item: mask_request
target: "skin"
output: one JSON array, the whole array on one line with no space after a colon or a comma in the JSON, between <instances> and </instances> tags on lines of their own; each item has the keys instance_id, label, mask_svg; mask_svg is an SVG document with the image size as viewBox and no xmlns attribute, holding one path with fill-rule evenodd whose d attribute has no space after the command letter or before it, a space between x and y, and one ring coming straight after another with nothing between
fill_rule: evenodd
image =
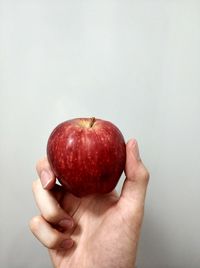
<instances>
[{"instance_id":1,"label":"skin","mask_svg":"<svg viewBox=\"0 0 200 268\"><path fill-rule=\"evenodd\" d=\"M126 144L126 159L125 172L126 176L120 196L114 191L105 195L91 195L86 197L78 198L67 192L60 186L55 184L55 177L52 172L46 157L37 163L37 170L39 177L33 184L33 191L36 203L41 214L32 218L29 225L32 232L43 245L48 248L54 267L59 268L105 268L131 268L135 267L137 248L139 240L144 211L145 195L149 178L149 174L140 157L137 141L133 139Z\"/></svg>"}]
</instances>

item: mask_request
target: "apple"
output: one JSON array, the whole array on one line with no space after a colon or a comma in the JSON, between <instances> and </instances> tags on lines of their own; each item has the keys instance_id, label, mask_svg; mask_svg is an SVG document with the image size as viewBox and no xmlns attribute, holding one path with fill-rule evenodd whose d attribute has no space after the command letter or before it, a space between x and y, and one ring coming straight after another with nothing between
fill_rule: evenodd
<instances>
[{"instance_id":1,"label":"apple","mask_svg":"<svg viewBox=\"0 0 200 268\"><path fill-rule=\"evenodd\" d=\"M91 194L104 194L113 190L117 184L120 177L124 169L126 158L126 150L124 138L119 129L111 122L91 117L93 118L77 118L66 121L58 125L53 131L48 139L47 148L47 157L50 165L59 182L70 192L76 196L81 197Z\"/></svg>"}]
</instances>

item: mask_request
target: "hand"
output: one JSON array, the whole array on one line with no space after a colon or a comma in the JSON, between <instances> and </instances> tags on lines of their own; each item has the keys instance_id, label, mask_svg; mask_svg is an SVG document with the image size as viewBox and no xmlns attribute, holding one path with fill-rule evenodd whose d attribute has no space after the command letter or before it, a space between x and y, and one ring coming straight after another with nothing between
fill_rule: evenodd
<instances>
[{"instance_id":1,"label":"hand","mask_svg":"<svg viewBox=\"0 0 200 268\"><path fill-rule=\"evenodd\" d=\"M126 178L120 196L114 191L104 195L95 195L78 198L74 196L55 183L55 178L46 159L39 161L37 165L37 171L40 178L33 183L33 191L36 203L40 211L41 215L33 218L30 222L30 229L42 244L48 248L54 267L59 268L131 268L135 266L137 246L139 239L144 210L145 195L149 177L149 173L140 159L138 146L136 140L132 139L126 145L127 156L125 170Z\"/></svg>"}]
</instances>

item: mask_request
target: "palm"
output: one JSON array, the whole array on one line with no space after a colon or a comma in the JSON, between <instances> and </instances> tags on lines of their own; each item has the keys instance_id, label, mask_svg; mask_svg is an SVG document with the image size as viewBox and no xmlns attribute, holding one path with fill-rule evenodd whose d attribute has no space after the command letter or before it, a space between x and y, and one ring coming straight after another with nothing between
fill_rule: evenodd
<instances>
[{"instance_id":1,"label":"palm","mask_svg":"<svg viewBox=\"0 0 200 268\"><path fill-rule=\"evenodd\" d=\"M71 250L66 251L62 250L50 250L50 254L55 267L64 268L68 267L72 268L81 267L94 268L103 267L116 267L121 262L123 263L123 267L133 267L134 260L134 256L132 254L133 250L130 250L130 244L132 244L131 248L135 246L134 239L130 234L129 226L124 223L125 220L118 205L118 197L115 191L111 193L103 196L94 196L82 198L76 198L70 194L64 195L60 201L60 203L66 212L73 216L75 222L75 226L71 233L71 236L75 243ZM127 266L126 261L122 259L124 254L129 254L130 251L130 257L128 259L130 265L130 258L133 258L132 266Z\"/></svg>"}]
</instances>

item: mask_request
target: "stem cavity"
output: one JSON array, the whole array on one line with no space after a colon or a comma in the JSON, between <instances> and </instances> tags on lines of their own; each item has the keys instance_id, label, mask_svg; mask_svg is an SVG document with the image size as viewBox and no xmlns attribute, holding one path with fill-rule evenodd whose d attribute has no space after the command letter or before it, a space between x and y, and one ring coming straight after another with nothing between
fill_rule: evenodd
<instances>
[{"instance_id":1,"label":"stem cavity","mask_svg":"<svg viewBox=\"0 0 200 268\"><path fill-rule=\"evenodd\" d=\"M94 124L96 120L95 117L92 117L90 120L90 126L89 124L90 128L94 125Z\"/></svg>"}]
</instances>

